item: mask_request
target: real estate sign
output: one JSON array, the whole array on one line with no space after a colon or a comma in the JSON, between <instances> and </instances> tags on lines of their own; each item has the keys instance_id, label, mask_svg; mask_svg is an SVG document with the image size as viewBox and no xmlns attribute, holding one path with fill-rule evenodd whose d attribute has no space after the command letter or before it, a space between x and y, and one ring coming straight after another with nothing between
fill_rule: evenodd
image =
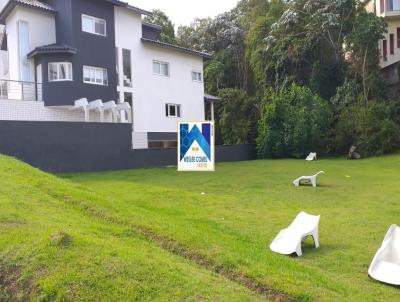
<instances>
[{"instance_id":1,"label":"real estate sign","mask_svg":"<svg viewBox=\"0 0 400 302\"><path fill-rule=\"evenodd\" d=\"M215 171L215 154L214 131L214 122L178 122L178 171Z\"/></svg>"}]
</instances>

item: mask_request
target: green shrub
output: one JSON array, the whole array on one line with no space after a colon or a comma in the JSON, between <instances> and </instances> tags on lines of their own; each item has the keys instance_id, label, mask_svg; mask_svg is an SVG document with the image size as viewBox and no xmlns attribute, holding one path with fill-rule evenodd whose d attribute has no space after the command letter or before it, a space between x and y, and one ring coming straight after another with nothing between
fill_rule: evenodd
<instances>
[{"instance_id":1,"label":"green shrub","mask_svg":"<svg viewBox=\"0 0 400 302\"><path fill-rule=\"evenodd\" d=\"M238 89L230 89L221 89L218 94L221 99L217 106L217 112L218 116L217 121L222 138L223 144L237 144L254 143L257 131L257 122L259 114L258 106L255 98L248 96L245 91Z\"/></svg>"},{"instance_id":2,"label":"green shrub","mask_svg":"<svg viewBox=\"0 0 400 302\"><path fill-rule=\"evenodd\" d=\"M330 123L331 112L329 103L318 96L313 94L309 88L299 86L292 84L289 89L284 89L278 93L268 90L264 96L262 112L258 130L257 145L258 154L260 158L272 158L293 157L298 158L303 157L310 152L314 151L325 154Z\"/></svg>"},{"instance_id":3,"label":"green shrub","mask_svg":"<svg viewBox=\"0 0 400 302\"><path fill-rule=\"evenodd\" d=\"M371 101L366 104L362 102L354 103L342 109L339 115L337 123L334 132L334 144L336 153L345 154L349 149L353 145L357 146L359 152L363 157L375 155L379 155L396 151L400 148L400 128L391 117L392 113L392 108L390 104L382 101Z\"/></svg>"}]
</instances>

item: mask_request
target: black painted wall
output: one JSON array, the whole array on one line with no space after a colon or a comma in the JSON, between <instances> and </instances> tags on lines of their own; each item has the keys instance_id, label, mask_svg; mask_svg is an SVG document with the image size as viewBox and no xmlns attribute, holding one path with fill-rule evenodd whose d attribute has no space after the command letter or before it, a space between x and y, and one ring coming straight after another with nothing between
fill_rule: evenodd
<instances>
[{"instance_id":1,"label":"black painted wall","mask_svg":"<svg viewBox=\"0 0 400 302\"><path fill-rule=\"evenodd\" d=\"M76 172L113 170L176 165L177 161L176 149L148 150L131 150L131 124L83 123L49 122L0 121L0 153L15 157L43 170L53 172ZM236 146L216 146L216 162L250 160L255 158L254 146L246 145Z\"/></svg>"},{"instance_id":2,"label":"black painted wall","mask_svg":"<svg viewBox=\"0 0 400 302\"><path fill-rule=\"evenodd\" d=\"M70 46L78 50L77 55L42 55L36 59L36 64L42 63L43 83L44 98L46 106L56 106L73 105L75 100L85 97L89 100L101 99L104 101L117 100L117 92L115 41L114 5L106 1L92 0L50 0L47 2L57 10L56 19L56 34L57 44ZM73 82L48 82L48 62L58 62L66 61L73 63ZM108 71L108 86L95 85L83 83L83 65L106 68ZM105 19L107 23L107 36L105 37L88 33L82 31L82 14L86 14L92 16Z\"/></svg>"}]
</instances>

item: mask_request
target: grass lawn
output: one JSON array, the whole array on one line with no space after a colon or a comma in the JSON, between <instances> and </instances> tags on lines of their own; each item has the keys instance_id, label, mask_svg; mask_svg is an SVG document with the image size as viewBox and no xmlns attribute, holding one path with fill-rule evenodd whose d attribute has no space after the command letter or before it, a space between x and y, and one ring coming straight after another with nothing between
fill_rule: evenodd
<instances>
[{"instance_id":1,"label":"grass lawn","mask_svg":"<svg viewBox=\"0 0 400 302\"><path fill-rule=\"evenodd\" d=\"M368 267L389 226L394 223L400 224L400 155L356 161L348 161L340 159L326 159L311 163L300 160L257 161L219 164L215 173L177 173L174 168L63 175L63 179L46 174L4 157L0 157L0 269L0 296L26 298L47 300L64 299L75 300L184 301L263 301L267 300L336 301L400 301L400 289L373 281L367 274ZM270 252L268 246L279 230L287 226L301 210L321 215L320 230L320 249L312 249L312 240L306 241L301 258L283 256ZM290 182L299 175L312 174L323 169L327 174L320 178L320 188L293 187ZM59 232L68 233L64 241Z\"/></svg>"}]
</instances>

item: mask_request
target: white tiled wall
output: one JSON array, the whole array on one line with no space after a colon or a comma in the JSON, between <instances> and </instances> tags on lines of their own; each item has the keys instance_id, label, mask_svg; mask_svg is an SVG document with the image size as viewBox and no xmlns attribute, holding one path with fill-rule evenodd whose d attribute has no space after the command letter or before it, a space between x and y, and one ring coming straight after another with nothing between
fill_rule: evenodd
<instances>
[{"instance_id":1,"label":"white tiled wall","mask_svg":"<svg viewBox=\"0 0 400 302\"><path fill-rule=\"evenodd\" d=\"M33 101L0 100L0 120L36 121L50 121L81 122L85 122L83 110L73 110L66 108L45 107L43 102ZM90 114L90 122L100 122L100 116L99 112L91 111ZM112 114L109 112L104 112L104 122L112 122Z\"/></svg>"}]
</instances>

